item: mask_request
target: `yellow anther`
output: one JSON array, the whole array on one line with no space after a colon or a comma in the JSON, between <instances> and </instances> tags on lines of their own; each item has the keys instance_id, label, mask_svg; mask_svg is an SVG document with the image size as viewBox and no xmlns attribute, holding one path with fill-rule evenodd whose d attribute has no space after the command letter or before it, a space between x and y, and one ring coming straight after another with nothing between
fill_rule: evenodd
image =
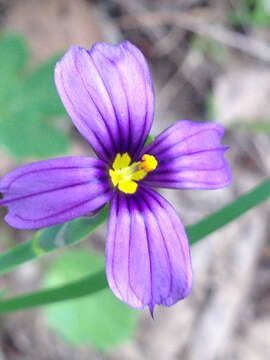
<instances>
[{"instance_id":1,"label":"yellow anther","mask_svg":"<svg viewBox=\"0 0 270 360\"><path fill-rule=\"evenodd\" d=\"M154 170L157 166L157 161L153 155L143 154L142 161L131 163L131 159L128 153L120 154L118 153L112 165L112 169L109 170L109 174L113 185L118 187L119 190L127 194L132 194L136 192L138 185L136 181L142 180L149 172Z\"/></svg>"},{"instance_id":2,"label":"yellow anther","mask_svg":"<svg viewBox=\"0 0 270 360\"><path fill-rule=\"evenodd\" d=\"M140 168L144 170L147 173L152 171L156 169L158 163L157 162L156 158L152 155L144 154L142 158L143 161L140 164Z\"/></svg>"},{"instance_id":3,"label":"yellow anther","mask_svg":"<svg viewBox=\"0 0 270 360\"><path fill-rule=\"evenodd\" d=\"M118 153L112 165L113 169L115 170L119 170L129 166L131 159L128 153L120 154Z\"/></svg>"}]
</instances>

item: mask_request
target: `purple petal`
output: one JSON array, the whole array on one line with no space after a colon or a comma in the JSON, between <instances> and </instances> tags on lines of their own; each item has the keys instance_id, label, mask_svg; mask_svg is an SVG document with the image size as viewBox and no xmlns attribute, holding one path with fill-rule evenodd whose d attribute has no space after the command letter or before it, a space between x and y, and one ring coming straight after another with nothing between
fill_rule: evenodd
<instances>
[{"instance_id":1,"label":"purple petal","mask_svg":"<svg viewBox=\"0 0 270 360\"><path fill-rule=\"evenodd\" d=\"M214 122L199 123L184 120L178 122L170 127L161 134L150 144L142 151L155 156L158 162L156 170L148 174L143 182L148 185L169 188L175 188L214 189L226 186L231 183L231 175L228 163L225 158L225 152L228 148L221 145L221 139L224 133L224 127Z\"/></svg>"},{"instance_id":2,"label":"purple petal","mask_svg":"<svg viewBox=\"0 0 270 360\"><path fill-rule=\"evenodd\" d=\"M135 308L142 308L148 305L151 312L156 304L169 306L189 295L192 285L192 271L188 240L183 226L173 207L162 197L153 190L141 186L135 196L126 196L121 193L116 194L111 202L106 251L106 269L108 282L113 292L118 298Z\"/></svg>"},{"instance_id":3,"label":"purple petal","mask_svg":"<svg viewBox=\"0 0 270 360\"><path fill-rule=\"evenodd\" d=\"M8 223L15 228L26 229L42 228L59 223L68 221L96 210L109 201L112 195L107 177L105 163L101 160L88 157L67 157L37 162L20 167L9 173L0 180L0 191L3 195L3 199L0 202L0 206L7 206L9 211L5 218Z\"/></svg>"},{"instance_id":4,"label":"purple petal","mask_svg":"<svg viewBox=\"0 0 270 360\"><path fill-rule=\"evenodd\" d=\"M112 161L117 153L127 152L132 156L140 151L146 139L152 125L154 109L154 99L151 76L147 64L143 55L135 46L128 42L124 42L117 45L110 45L103 43L96 44L90 51L73 45L55 68L55 80L57 89L65 107L77 128L92 146L100 158L107 161Z\"/></svg>"}]
</instances>

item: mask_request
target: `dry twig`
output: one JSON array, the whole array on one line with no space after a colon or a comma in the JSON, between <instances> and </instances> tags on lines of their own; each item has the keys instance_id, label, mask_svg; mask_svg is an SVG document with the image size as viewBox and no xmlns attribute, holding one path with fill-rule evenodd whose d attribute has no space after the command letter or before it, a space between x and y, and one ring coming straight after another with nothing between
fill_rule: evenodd
<instances>
[{"instance_id":1,"label":"dry twig","mask_svg":"<svg viewBox=\"0 0 270 360\"><path fill-rule=\"evenodd\" d=\"M190 31L198 35L212 39L225 45L241 51L251 56L266 62L270 62L270 46L263 42L249 36L246 36L230 30L218 24L210 24L203 22L199 19L187 13L181 12L176 13L174 12L163 10L165 11L151 12L140 12L130 15L124 16L119 20L122 26L126 28L130 28L140 26L153 28L167 24L172 24L184 30Z\"/></svg>"}]
</instances>

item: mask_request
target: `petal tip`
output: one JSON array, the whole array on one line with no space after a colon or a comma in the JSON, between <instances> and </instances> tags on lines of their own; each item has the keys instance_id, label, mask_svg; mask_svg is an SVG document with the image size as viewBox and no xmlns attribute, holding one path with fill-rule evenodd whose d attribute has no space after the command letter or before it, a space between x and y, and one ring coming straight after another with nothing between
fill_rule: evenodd
<instances>
[{"instance_id":1,"label":"petal tip","mask_svg":"<svg viewBox=\"0 0 270 360\"><path fill-rule=\"evenodd\" d=\"M155 320L154 316L155 304L151 303L150 303L148 306L150 314L153 320Z\"/></svg>"}]
</instances>

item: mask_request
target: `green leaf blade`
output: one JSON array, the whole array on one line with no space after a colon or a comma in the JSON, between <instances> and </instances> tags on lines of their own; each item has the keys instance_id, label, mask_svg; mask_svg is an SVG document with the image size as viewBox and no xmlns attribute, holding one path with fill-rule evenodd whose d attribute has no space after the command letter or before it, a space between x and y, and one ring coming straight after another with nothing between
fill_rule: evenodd
<instances>
[{"instance_id":1,"label":"green leaf blade","mask_svg":"<svg viewBox=\"0 0 270 360\"><path fill-rule=\"evenodd\" d=\"M55 127L50 124L49 122L44 120L41 114L33 112L27 112L14 113L9 113L2 122L0 120L0 143L10 154L19 159L34 157L42 158L54 156L59 153L65 153L68 148L68 140L66 136Z\"/></svg>"},{"instance_id":2,"label":"green leaf blade","mask_svg":"<svg viewBox=\"0 0 270 360\"><path fill-rule=\"evenodd\" d=\"M91 345L100 350L105 350L111 346L116 345L129 338L133 333L136 322L136 312L115 298L108 288L102 291L85 297L60 304L55 304L45 308L45 319L48 325L57 331L68 341L74 345ZM104 268L104 257L88 250L77 250L65 254L54 262L45 277L45 287L55 287L76 279L89 273L94 274L99 270Z\"/></svg>"},{"instance_id":3,"label":"green leaf blade","mask_svg":"<svg viewBox=\"0 0 270 360\"><path fill-rule=\"evenodd\" d=\"M61 127L54 123L52 117L60 116L64 116L66 113L55 88L54 77L54 68L57 60L59 60L60 56L55 57L42 64L30 73L27 68L28 56L27 48L24 40L21 36L5 34L0 34L0 41L0 146L8 153L18 159L29 158L42 158L55 156L66 152L69 144L68 139Z\"/></svg>"},{"instance_id":4,"label":"green leaf blade","mask_svg":"<svg viewBox=\"0 0 270 360\"><path fill-rule=\"evenodd\" d=\"M0 70L1 82L2 80L2 75L7 74L9 75L14 72L18 72L23 70L28 60L28 55L29 57L27 46L22 36L13 34L3 33L0 36Z\"/></svg>"},{"instance_id":5,"label":"green leaf blade","mask_svg":"<svg viewBox=\"0 0 270 360\"><path fill-rule=\"evenodd\" d=\"M266 181L249 192L242 195L237 199L230 204L210 215L203 219L197 223L191 226L187 227L187 232L190 244L194 244L201 239L224 226L240 216L249 210L253 208L266 200L270 197L270 180L266 180Z\"/></svg>"},{"instance_id":6,"label":"green leaf blade","mask_svg":"<svg viewBox=\"0 0 270 360\"><path fill-rule=\"evenodd\" d=\"M60 54L59 56L55 56L46 62L42 64L29 75L24 84L21 95L26 109L32 111L34 110L39 112L46 116L62 116L66 114L64 107L61 102L56 90L54 80L54 70L56 62L61 58Z\"/></svg>"}]
</instances>

